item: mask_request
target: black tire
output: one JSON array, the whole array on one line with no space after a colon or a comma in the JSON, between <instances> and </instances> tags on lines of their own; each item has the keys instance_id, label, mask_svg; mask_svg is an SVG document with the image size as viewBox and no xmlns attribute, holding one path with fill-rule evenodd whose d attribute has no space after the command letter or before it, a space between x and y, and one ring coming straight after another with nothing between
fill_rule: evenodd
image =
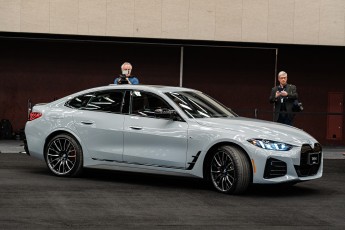
<instances>
[{"instance_id":1,"label":"black tire","mask_svg":"<svg viewBox=\"0 0 345 230\"><path fill-rule=\"evenodd\" d=\"M82 149L77 141L72 136L65 134L60 134L53 137L48 143L45 150L45 160L47 165L51 172L58 176L67 177L75 177L81 174L83 166L83 156Z\"/></svg>"},{"instance_id":2,"label":"black tire","mask_svg":"<svg viewBox=\"0 0 345 230\"><path fill-rule=\"evenodd\" d=\"M248 160L243 151L238 148L231 146L221 146L211 153L211 154L207 159L205 171L207 181L218 191L222 193L231 194L240 194L245 192L251 184L252 172L249 160Z\"/></svg>"}]
</instances>

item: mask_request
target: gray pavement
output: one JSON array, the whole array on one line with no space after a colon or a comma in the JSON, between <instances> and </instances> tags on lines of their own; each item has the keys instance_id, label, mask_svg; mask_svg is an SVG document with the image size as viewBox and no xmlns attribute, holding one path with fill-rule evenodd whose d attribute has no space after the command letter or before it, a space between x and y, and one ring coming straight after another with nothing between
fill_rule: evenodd
<instances>
[{"instance_id":1,"label":"gray pavement","mask_svg":"<svg viewBox=\"0 0 345 230\"><path fill-rule=\"evenodd\" d=\"M0 140L0 153L25 153L24 148L23 141L19 140ZM324 159L345 159L345 146L323 146L323 149Z\"/></svg>"},{"instance_id":2,"label":"gray pavement","mask_svg":"<svg viewBox=\"0 0 345 230\"><path fill-rule=\"evenodd\" d=\"M115 229L166 230L180 229L197 230L262 229L283 230L314 230L345 229L345 221L344 217L345 209L345 159L325 159L323 177L317 180L309 181L291 186L253 186L247 193L240 196L225 195L208 188L200 179L132 173L106 170L85 170L82 176L77 178L63 178L52 175L44 162L21 153L0 153L0 229L32 229L36 230L59 229L81 229L85 230L104 229Z\"/></svg>"},{"instance_id":3,"label":"gray pavement","mask_svg":"<svg viewBox=\"0 0 345 230\"><path fill-rule=\"evenodd\" d=\"M19 153L24 152L24 145L22 140L0 140L0 153Z\"/></svg>"},{"instance_id":4,"label":"gray pavement","mask_svg":"<svg viewBox=\"0 0 345 230\"><path fill-rule=\"evenodd\" d=\"M23 141L13 140L0 140L0 209L0 229L86 229L125 229L156 230L189 229L193 230L214 229L267 229L278 230L345 229L345 188L344 184L345 176L345 148L337 147L324 147L324 173L322 178L290 186L252 186L246 194L239 196L234 196L221 194L205 186L202 180L190 178L133 173L105 170L86 169L81 177L75 178L63 178L52 175L44 162L24 154Z\"/></svg>"}]
</instances>

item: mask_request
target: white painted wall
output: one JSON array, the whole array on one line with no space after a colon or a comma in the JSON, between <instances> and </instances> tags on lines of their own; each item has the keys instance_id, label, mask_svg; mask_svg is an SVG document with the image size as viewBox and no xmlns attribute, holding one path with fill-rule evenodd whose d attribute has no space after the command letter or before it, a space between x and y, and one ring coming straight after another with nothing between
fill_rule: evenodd
<instances>
[{"instance_id":1,"label":"white painted wall","mask_svg":"<svg viewBox=\"0 0 345 230\"><path fill-rule=\"evenodd\" d=\"M129 37L182 39L273 43L327 45L345 46L345 0L0 0L0 31L60 34L72 34Z\"/></svg>"}]
</instances>

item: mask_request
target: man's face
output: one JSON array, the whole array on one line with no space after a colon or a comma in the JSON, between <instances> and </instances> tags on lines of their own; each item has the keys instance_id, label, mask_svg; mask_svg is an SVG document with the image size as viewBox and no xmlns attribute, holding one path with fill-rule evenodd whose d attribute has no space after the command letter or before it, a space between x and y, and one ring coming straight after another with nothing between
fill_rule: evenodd
<instances>
[{"instance_id":1,"label":"man's face","mask_svg":"<svg viewBox=\"0 0 345 230\"><path fill-rule=\"evenodd\" d=\"M132 68L130 65L124 65L122 69L122 74L126 75L127 77L130 76Z\"/></svg>"},{"instance_id":2,"label":"man's face","mask_svg":"<svg viewBox=\"0 0 345 230\"><path fill-rule=\"evenodd\" d=\"M282 75L278 77L278 80L282 86L285 86L287 83L287 76L286 75Z\"/></svg>"}]
</instances>

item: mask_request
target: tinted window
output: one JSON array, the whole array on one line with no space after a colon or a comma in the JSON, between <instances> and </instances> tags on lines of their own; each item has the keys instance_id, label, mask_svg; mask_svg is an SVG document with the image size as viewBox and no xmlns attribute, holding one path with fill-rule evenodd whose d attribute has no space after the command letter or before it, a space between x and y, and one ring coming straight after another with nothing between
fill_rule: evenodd
<instances>
[{"instance_id":1,"label":"tinted window","mask_svg":"<svg viewBox=\"0 0 345 230\"><path fill-rule=\"evenodd\" d=\"M166 108L171 109L171 106L161 98L153 94L145 92L137 91L133 91L132 94L132 106L131 113L143 116L155 117L154 112L156 109L161 108Z\"/></svg>"},{"instance_id":2,"label":"tinted window","mask_svg":"<svg viewBox=\"0 0 345 230\"><path fill-rule=\"evenodd\" d=\"M88 103L84 109L88 110L109 112L120 113L123 99L123 92L119 91L102 91L104 92L99 92L92 96Z\"/></svg>"},{"instance_id":3,"label":"tinted window","mask_svg":"<svg viewBox=\"0 0 345 230\"><path fill-rule=\"evenodd\" d=\"M172 99L175 103L177 105L185 112L188 117L193 118L204 118L225 117L232 117L237 115L233 113L227 108L211 98L202 93L194 92L171 92L165 94Z\"/></svg>"},{"instance_id":4,"label":"tinted window","mask_svg":"<svg viewBox=\"0 0 345 230\"><path fill-rule=\"evenodd\" d=\"M74 98L68 101L68 102L64 105L68 107L77 109L82 108L86 106L90 99L93 95L93 93L89 93L87 94L81 95Z\"/></svg>"}]
</instances>

